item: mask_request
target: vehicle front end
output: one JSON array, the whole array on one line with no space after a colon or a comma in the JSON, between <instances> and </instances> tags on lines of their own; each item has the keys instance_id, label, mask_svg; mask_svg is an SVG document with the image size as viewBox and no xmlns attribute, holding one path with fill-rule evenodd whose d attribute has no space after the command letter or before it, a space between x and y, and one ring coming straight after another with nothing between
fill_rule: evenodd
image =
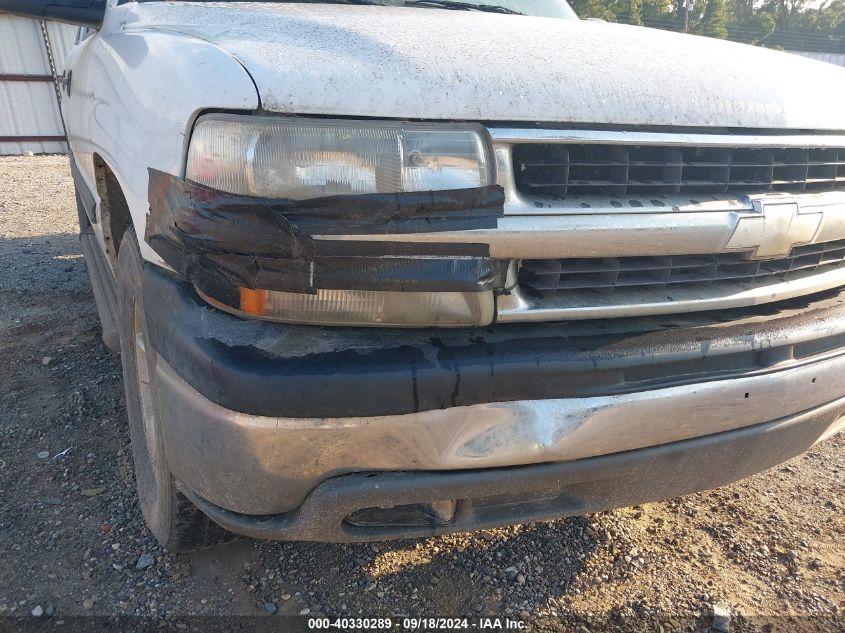
<instances>
[{"instance_id":1,"label":"vehicle front end","mask_svg":"<svg viewBox=\"0 0 845 633\"><path fill-rule=\"evenodd\" d=\"M220 193L207 169L183 181L168 179L172 188L194 183L189 198L206 204L189 227L204 244L190 267L171 260L189 282L154 266L145 270L150 341L160 354L155 377L170 466L196 505L232 531L270 538L356 540L410 536L532 520L640 503L729 483L786 460L839 429L845 412L845 300L845 181L836 136L593 132L486 127L466 144L467 130L448 127L449 144L477 161L458 176L476 187L428 192L424 204L412 193L337 194L291 204L284 195ZM309 151L296 147L299 171L336 187L346 173L367 180L345 161L368 153L319 149L319 167L304 166ZM246 265L231 250L214 251L209 238L235 222L269 248ZM337 121L267 119L289 134L292 125L322 139L337 133ZM456 191L477 202L491 155L502 198L488 195L481 204L454 207ZM196 127L239 124L250 118L212 115ZM293 160L274 155L274 187ZM484 227L455 229L454 223L482 222ZM259 202L270 213L258 220L253 206ZM768 190L735 196L734 189ZM367 124L384 133L393 125ZM159 233L147 230L154 249Z\"/></svg>"},{"instance_id":2,"label":"vehicle front end","mask_svg":"<svg viewBox=\"0 0 845 633\"><path fill-rule=\"evenodd\" d=\"M729 483L792 458L845 426L845 71L789 55L688 36L566 19L498 12L315 3L148 3L137 5L121 28L130 36L152 31L212 41L247 70L260 99L255 109L199 108L189 122L179 169L148 165L141 286L147 342L156 355L149 378L167 464L181 491L215 522L234 532L267 538L348 541L418 536L558 517L653 501Z\"/></svg>"}]
</instances>

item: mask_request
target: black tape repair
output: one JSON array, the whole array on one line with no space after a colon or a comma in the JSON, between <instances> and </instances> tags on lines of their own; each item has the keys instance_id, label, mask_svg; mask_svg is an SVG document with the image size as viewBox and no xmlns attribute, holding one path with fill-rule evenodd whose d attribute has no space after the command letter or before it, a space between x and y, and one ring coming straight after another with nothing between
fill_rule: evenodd
<instances>
[{"instance_id":1,"label":"black tape repair","mask_svg":"<svg viewBox=\"0 0 845 633\"><path fill-rule=\"evenodd\" d=\"M494 228L503 214L504 192L499 186L444 191L334 196L302 201L276 200L227 193L150 169L149 194L150 208L145 237L153 250L182 276L203 288L211 285L219 291L227 285L313 294L318 289L454 291L480 291L504 287L507 261L490 259L487 244L353 239L349 240L319 239L318 235L375 235L428 233Z\"/></svg>"}]
</instances>

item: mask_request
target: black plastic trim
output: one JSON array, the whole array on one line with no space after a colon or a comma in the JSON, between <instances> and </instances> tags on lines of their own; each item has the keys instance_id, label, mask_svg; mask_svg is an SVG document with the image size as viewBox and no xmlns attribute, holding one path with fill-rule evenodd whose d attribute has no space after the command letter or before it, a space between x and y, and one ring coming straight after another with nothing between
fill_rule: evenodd
<instances>
[{"instance_id":1,"label":"black plastic trim","mask_svg":"<svg viewBox=\"0 0 845 633\"><path fill-rule=\"evenodd\" d=\"M213 308L199 298L191 285L159 267L147 264L143 270L144 302L152 346L183 379L212 402L242 413L282 417L343 417L392 415L482 403L535 399L604 396L784 370L823 355L845 353L845 293L835 293L749 310L719 312L705 325L706 315L667 317L582 324L553 323L513 324L463 330L387 330L278 324L240 319Z\"/></svg>"},{"instance_id":2,"label":"black plastic trim","mask_svg":"<svg viewBox=\"0 0 845 633\"><path fill-rule=\"evenodd\" d=\"M93 233L83 233L80 238L83 255L89 274L102 329L103 342L109 350L116 353L120 351L118 324L118 292L117 283L99 244L96 237Z\"/></svg>"},{"instance_id":3,"label":"black plastic trim","mask_svg":"<svg viewBox=\"0 0 845 633\"><path fill-rule=\"evenodd\" d=\"M70 170L78 195L89 221L93 224L97 224L98 220L96 210L96 203L93 195L83 178L71 151L69 154Z\"/></svg>"},{"instance_id":4,"label":"black plastic trim","mask_svg":"<svg viewBox=\"0 0 845 633\"><path fill-rule=\"evenodd\" d=\"M0 0L0 12L38 19L48 19L66 23L91 27L97 27L102 23L106 9L106 0Z\"/></svg>"}]
</instances>

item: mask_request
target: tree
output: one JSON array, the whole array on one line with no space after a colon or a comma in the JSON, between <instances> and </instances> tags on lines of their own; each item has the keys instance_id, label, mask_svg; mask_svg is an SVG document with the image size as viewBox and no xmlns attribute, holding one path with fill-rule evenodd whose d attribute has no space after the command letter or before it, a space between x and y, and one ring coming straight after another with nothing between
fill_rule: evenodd
<instances>
[{"instance_id":1,"label":"tree","mask_svg":"<svg viewBox=\"0 0 845 633\"><path fill-rule=\"evenodd\" d=\"M682 30L687 6L689 7L689 31L703 35L781 49L845 53L845 0L570 0L579 16L597 18L613 22L621 22L671 30Z\"/></svg>"},{"instance_id":2,"label":"tree","mask_svg":"<svg viewBox=\"0 0 845 633\"><path fill-rule=\"evenodd\" d=\"M616 13L611 8L608 2L601 0L571 0L570 4L580 18L592 18L603 19L609 21L617 21Z\"/></svg>"},{"instance_id":3,"label":"tree","mask_svg":"<svg viewBox=\"0 0 845 633\"><path fill-rule=\"evenodd\" d=\"M743 43L757 44L771 36L775 29L775 20L770 14L759 9L757 0L730 0L727 6L729 38Z\"/></svg>"},{"instance_id":4,"label":"tree","mask_svg":"<svg viewBox=\"0 0 845 633\"><path fill-rule=\"evenodd\" d=\"M639 25L643 25L643 0L627 0L626 4L628 11L628 17L627 22L630 24Z\"/></svg>"},{"instance_id":5,"label":"tree","mask_svg":"<svg viewBox=\"0 0 845 633\"><path fill-rule=\"evenodd\" d=\"M655 21L669 25L674 17L674 8L675 2L681 2L684 0L642 0L642 18L645 25Z\"/></svg>"},{"instance_id":6,"label":"tree","mask_svg":"<svg viewBox=\"0 0 845 633\"><path fill-rule=\"evenodd\" d=\"M728 38L727 19L726 0L707 0L704 12L699 29L702 34L707 36L722 39Z\"/></svg>"}]
</instances>

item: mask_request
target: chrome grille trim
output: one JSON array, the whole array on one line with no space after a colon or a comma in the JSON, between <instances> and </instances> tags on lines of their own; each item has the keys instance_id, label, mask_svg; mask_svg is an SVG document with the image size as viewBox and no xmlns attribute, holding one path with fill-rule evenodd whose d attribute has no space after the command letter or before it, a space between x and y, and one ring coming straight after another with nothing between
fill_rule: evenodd
<instances>
[{"instance_id":1,"label":"chrome grille trim","mask_svg":"<svg viewBox=\"0 0 845 633\"><path fill-rule=\"evenodd\" d=\"M625 288L611 294L605 294L589 291L567 293L564 297L542 298L530 296L517 286L508 293L497 298L497 322L567 321L663 315L746 307L791 299L845 286L845 267L821 273L799 273L793 279L784 282L774 279L752 287L746 284L732 282L723 284L691 287L679 286L671 290L650 288Z\"/></svg>"},{"instance_id":2,"label":"chrome grille trim","mask_svg":"<svg viewBox=\"0 0 845 633\"><path fill-rule=\"evenodd\" d=\"M751 284L772 278L782 281L793 279L800 273L816 273L845 267L845 240L795 247L788 257L758 261L749 260L741 253L647 257L561 259L545 260L523 260L519 273L519 285L525 291L543 297L560 296L572 291L591 290L602 293L612 293L623 288L657 288L661 289L683 286L691 287L723 282Z\"/></svg>"},{"instance_id":3,"label":"chrome grille trim","mask_svg":"<svg viewBox=\"0 0 845 633\"><path fill-rule=\"evenodd\" d=\"M812 147L845 148L845 135L734 135L568 130L489 128L496 156L497 181L506 191L505 213L495 228L466 231L396 234L340 235L314 235L319 240L462 243L486 245L492 258L513 260L507 292L497 298L498 322L572 320L654 315L743 307L787 299L845 286L845 268L826 272L798 271L788 280L771 277L752 284L728 280L692 288L679 284L669 288L627 287L606 294L590 290L549 297L533 296L518 286L517 262L524 259L659 257L731 253L742 256L755 254L767 225L757 206L759 201L797 204L802 213L818 213L824 216L813 238L794 241L797 246L845 240L845 191L806 192L798 194L772 192L751 196L718 193L689 196L668 194L616 197L606 195L574 196L563 200L549 196L524 196L517 189L513 173L512 152L513 144L566 142L678 146L684 144L712 147Z\"/></svg>"},{"instance_id":4,"label":"chrome grille trim","mask_svg":"<svg viewBox=\"0 0 845 633\"><path fill-rule=\"evenodd\" d=\"M743 195L773 191L796 193L845 189L845 148L781 148L771 147L749 148L694 146L654 146L575 144L518 144L513 146L513 165L516 187L522 194L531 196L539 194L564 198L574 195L599 195L618 196L664 194L735 193Z\"/></svg>"},{"instance_id":5,"label":"chrome grille trim","mask_svg":"<svg viewBox=\"0 0 845 633\"><path fill-rule=\"evenodd\" d=\"M506 195L505 215L567 215L605 213L670 213L682 210L695 210L702 205L721 205L724 210L741 199L742 192L732 189L733 196L727 193L729 179L718 185L712 184L706 191L694 193L683 190L680 182L662 183L662 189L657 191L639 190L624 191L618 186L605 191L584 188L575 195L570 191L565 199L541 190L529 192L520 191L515 176L514 147L541 144L572 144L602 146L606 145L673 148L693 147L713 150L717 148L782 151L793 149L840 150L836 162L845 161L845 134L794 134L716 134L657 132L634 132L599 130L569 130L523 129L488 127L494 145L498 183L504 188ZM785 183L775 188L791 191L796 194L803 191L793 191ZM838 169L835 178L845 177ZM748 193L760 190L749 188Z\"/></svg>"},{"instance_id":6,"label":"chrome grille trim","mask_svg":"<svg viewBox=\"0 0 845 633\"><path fill-rule=\"evenodd\" d=\"M809 148L837 149L837 179L845 174L839 172L840 148L845 148L845 135L783 134L719 134L490 128L497 162L498 182L506 191L505 218L500 227L513 223L515 230L491 242L491 252L531 252L522 259L657 257L686 256L698 253L708 257L746 258L750 249L738 249L740 224L755 221L755 197L727 191L730 178L725 178L724 190L696 194L684 191L682 175L659 191L603 191L596 195L569 195L564 198L541 191L529 195L519 190L515 175L514 146L545 144L580 144L680 148L728 148L732 150L766 148L772 151L772 181L775 174L775 151ZM500 322L593 319L667 314L742 307L788 299L845 286L845 268L795 271L786 279L773 275L751 281L727 280L706 284L668 284L666 288L646 285L613 288L612 292L598 292L594 289L574 289L541 297L519 286L516 261L512 268L510 292L497 298L497 318ZM845 190L793 193L772 191L760 194L765 200L793 199L804 213L814 207L825 216L810 245L845 239Z\"/></svg>"},{"instance_id":7,"label":"chrome grille trim","mask_svg":"<svg viewBox=\"0 0 845 633\"><path fill-rule=\"evenodd\" d=\"M673 132L638 132L603 130L571 129L530 129L495 127L489 127L488 130L495 144L509 145L520 143L582 143L603 144L656 145L681 145L723 147L845 147L845 135L823 134L712 134Z\"/></svg>"}]
</instances>

